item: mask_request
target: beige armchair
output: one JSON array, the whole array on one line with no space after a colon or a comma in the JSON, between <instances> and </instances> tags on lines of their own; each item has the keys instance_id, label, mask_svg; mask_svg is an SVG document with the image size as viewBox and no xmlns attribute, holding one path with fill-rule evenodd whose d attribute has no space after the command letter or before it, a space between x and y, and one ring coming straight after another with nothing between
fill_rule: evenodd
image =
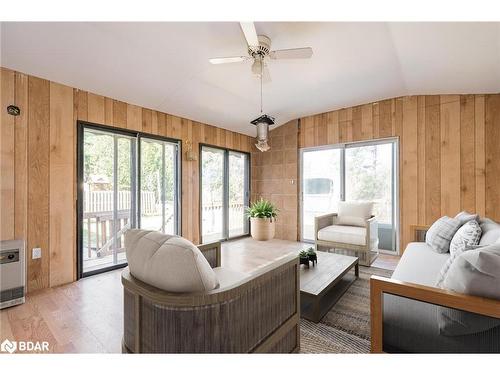
<instances>
[{"instance_id":1,"label":"beige armchair","mask_svg":"<svg viewBox=\"0 0 500 375\"><path fill-rule=\"evenodd\" d=\"M299 289L299 266L297 256L293 254L282 258L250 274L244 274L221 267L221 246L217 243L197 246L217 276L218 286L211 290L191 292L169 292L146 283L133 276L127 266L122 273L122 282L124 290L124 331L122 347L124 353L283 353L298 352L300 347L300 335L299 320L300 312Z\"/></svg>"},{"instance_id":2,"label":"beige armchair","mask_svg":"<svg viewBox=\"0 0 500 375\"><path fill-rule=\"evenodd\" d=\"M378 257L378 225L375 216L371 215L368 219L364 219L357 225L344 225L336 212L315 217L315 246L318 251L333 251L340 254L351 255L358 257L361 265L369 266Z\"/></svg>"}]
</instances>

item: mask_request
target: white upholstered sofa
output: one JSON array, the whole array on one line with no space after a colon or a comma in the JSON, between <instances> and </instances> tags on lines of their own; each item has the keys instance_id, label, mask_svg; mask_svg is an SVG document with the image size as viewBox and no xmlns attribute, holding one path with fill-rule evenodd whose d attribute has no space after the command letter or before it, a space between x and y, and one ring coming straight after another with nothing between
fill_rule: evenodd
<instances>
[{"instance_id":1,"label":"white upholstered sofa","mask_svg":"<svg viewBox=\"0 0 500 375\"><path fill-rule=\"evenodd\" d=\"M378 255L378 226L376 218L372 215L373 209L373 202L340 202L339 204L337 213L331 213L315 217L315 246L318 251L332 251L343 254L353 255L359 258L359 263L368 267L375 260Z\"/></svg>"},{"instance_id":2,"label":"white upholstered sofa","mask_svg":"<svg viewBox=\"0 0 500 375\"><path fill-rule=\"evenodd\" d=\"M447 353L500 353L500 300L461 293L437 287L436 282L439 278L441 270L450 257L450 253L438 253L424 242L418 242L423 240L428 227L414 225L414 242L408 244L391 278L372 276L370 283L371 305L371 336L372 352ZM485 218L479 221L482 233L479 246L493 245L495 248L500 241L500 224ZM471 273L477 272L471 267Z\"/></svg>"}]
</instances>

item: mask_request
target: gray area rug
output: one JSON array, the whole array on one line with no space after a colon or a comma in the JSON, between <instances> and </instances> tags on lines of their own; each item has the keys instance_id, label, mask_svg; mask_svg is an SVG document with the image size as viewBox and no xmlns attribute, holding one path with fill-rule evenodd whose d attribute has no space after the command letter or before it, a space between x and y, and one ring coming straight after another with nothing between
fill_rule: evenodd
<instances>
[{"instance_id":1,"label":"gray area rug","mask_svg":"<svg viewBox=\"0 0 500 375\"><path fill-rule=\"evenodd\" d=\"M393 271L370 267L364 267L360 266L360 277L354 282L340 299L324 317L319 323L314 323L301 318L301 353L370 353L370 307L369 280L371 275L390 277Z\"/></svg>"}]
</instances>

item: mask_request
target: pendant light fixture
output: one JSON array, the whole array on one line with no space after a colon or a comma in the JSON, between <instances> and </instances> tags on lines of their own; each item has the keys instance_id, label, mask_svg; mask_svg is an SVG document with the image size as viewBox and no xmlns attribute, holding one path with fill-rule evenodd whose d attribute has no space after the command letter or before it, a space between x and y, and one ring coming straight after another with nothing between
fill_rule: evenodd
<instances>
[{"instance_id":1,"label":"pendant light fixture","mask_svg":"<svg viewBox=\"0 0 500 375\"><path fill-rule=\"evenodd\" d=\"M257 62L257 58L254 64L258 68L260 64L260 116L252 121L250 122L257 127L257 138L256 136L257 143L254 145L262 152L268 151L271 148L268 144L268 140L269 126L274 124L274 118L266 114L263 114L263 66L264 64L263 57L261 56L258 64Z\"/></svg>"}]
</instances>

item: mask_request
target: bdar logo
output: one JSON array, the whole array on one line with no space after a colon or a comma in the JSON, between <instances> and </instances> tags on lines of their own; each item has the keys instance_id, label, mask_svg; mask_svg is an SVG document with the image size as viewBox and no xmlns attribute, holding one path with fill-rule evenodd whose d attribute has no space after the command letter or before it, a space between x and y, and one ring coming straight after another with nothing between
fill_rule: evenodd
<instances>
[{"instance_id":1,"label":"bdar logo","mask_svg":"<svg viewBox=\"0 0 500 375\"><path fill-rule=\"evenodd\" d=\"M3 341L0 346L0 350L3 352L13 353L15 352L17 348L17 344L15 341L11 341L7 339Z\"/></svg>"}]
</instances>

